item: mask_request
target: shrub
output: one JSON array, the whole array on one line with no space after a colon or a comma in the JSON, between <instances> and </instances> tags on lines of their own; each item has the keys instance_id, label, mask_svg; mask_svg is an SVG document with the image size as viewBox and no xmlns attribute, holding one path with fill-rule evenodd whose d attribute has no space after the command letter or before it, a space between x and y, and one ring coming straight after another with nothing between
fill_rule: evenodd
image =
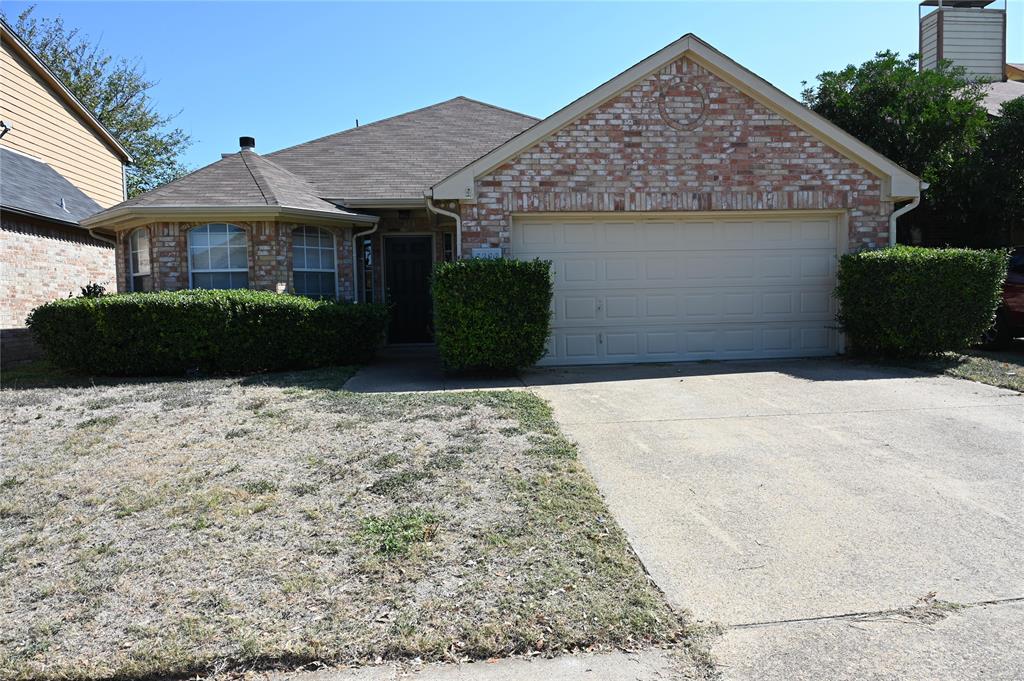
<instances>
[{"instance_id":1,"label":"shrub","mask_svg":"<svg viewBox=\"0 0 1024 681\"><path fill-rule=\"evenodd\" d=\"M449 370L477 370L508 372L534 364L543 356L549 331L552 290L550 263L545 261L491 260L474 259L439 264L434 267L432 289L434 305L436 342L445 368Z\"/></svg>"},{"instance_id":2,"label":"shrub","mask_svg":"<svg viewBox=\"0 0 1024 681\"><path fill-rule=\"evenodd\" d=\"M106 295L106 288L101 284L94 282L89 282L86 286L80 287L81 297L89 298L100 297Z\"/></svg>"},{"instance_id":3,"label":"shrub","mask_svg":"<svg viewBox=\"0 0 1024 681\"><path fill-rule=\"evenodd\" d=\"M52 301L33 310L27 321L35 338L54 364L69 371L106 375L172 375L192 371L208 373L242 373L358 363L368 360L381 344L389 315L385 306L318 301L290 295L248 290L214 291L192 290L175 292L135 293Z\"/></svg>"},{"instance_id":4,"label":"shrub","mask_svg":"<svg viewBox=\"0 0 1024 681\"><path fill-rule=\"evenodd\" d=\"M941 249L898 246L891 248L846 255L840 259L836 294L840 304L838 319L850 342L854 352L881 355L917 356L962 349L977 341L993 321L1001 296L1001 288L1006 275L1008 256L1007 252L947 248Z\"/></svg>"}]
</instances>

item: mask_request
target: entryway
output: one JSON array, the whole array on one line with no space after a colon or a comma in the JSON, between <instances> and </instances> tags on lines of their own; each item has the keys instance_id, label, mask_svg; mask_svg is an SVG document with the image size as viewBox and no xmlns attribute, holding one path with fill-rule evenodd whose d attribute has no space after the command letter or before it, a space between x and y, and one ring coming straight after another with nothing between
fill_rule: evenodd
<instances>
[{"instance_id":1,"label":"entryway","mask_svg":"<svg viewBox=\"0 0 1024 681\"><path fill-rule=\"evenodd\" d=\"M433 237L428 235L420 236L393 236L385 235L384 240L385 300L392 305L392 319L387 340L392 343L414 343L429 342L433 340L432 319L432 303L430 293L430 277L432 262Z\"/></svg>"}]
</instances>

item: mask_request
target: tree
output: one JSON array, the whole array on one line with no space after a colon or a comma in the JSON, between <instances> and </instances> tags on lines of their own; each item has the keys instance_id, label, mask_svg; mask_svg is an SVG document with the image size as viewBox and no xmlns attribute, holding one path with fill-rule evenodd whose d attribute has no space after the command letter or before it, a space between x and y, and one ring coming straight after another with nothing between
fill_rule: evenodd
<instances>
[{"instance_id":1,"label":"tree","mask_svg":"<svg viewBox=\"0 0 1024 681\"><path fill-rule=\"evenodd\" d=\"M972 194L978 204L972 207L971 214L993 227L1002 229L999 241L1009 246L1016 235L1017 241L1024 237L1024 96L1004 103L1001 108L1001 115L990 123L989 129L970 165L975 171L971 173L974 184Z\"/></svg>"},{"instance_id":2,"label":"tree","mask_svg":"<svg viewBox=\"0 0 1024 681\"><path fill-rule=\"evenodd\" d=\"M839 71L828 71L817 75L817 87L806 87L802 92L804 104L927 181L942 181L938 173L975 149L987 125L987 116L980 103L984 96L983 83L967 77L963 69L944 61L937 69L919 70L917 54L902 59L897 52L885 51L859 66L850 65Z\"/></svg>"},{"instance_id":3,"label":"tree","mask_svg":"<svg viewBox=\"0 0 1024 681\"><path fill-rule=\"evenodd\" d=\"M971 193L980 187L971 180L976 174L990 123L981 102L984 96L984 82L967 77L963 68L942 61L936 69L919 70L917 54L902 59L897 52L884 51L859 66L850 65L839 71L826 71L817 76L815 87L805 87L802 96L806 105L929 183L920 207L900 221L905 228L919 227L948 236L952 230L960 243L982 243L992 236L986 233L993 225L977 221L973 207L979 204L979 197Z\"/></svg>"},{"instance_id":4,"label":"tree","mask_svg":"<svg viewBox=\"0 0 1024 681\"><path fill-rule=\"evenodd\" d=\"M125 147L135 160L127 169L127 192L130 197L157 187L186 173L187 169L180 161L180 156L191 144L191 137L180 128L168 126L178 114L166 115L159 113L149 93L157 83L148 79L139 62L130 62L126 59L116 59L74 28L68 29L61 18L36 18L33 5L18 16L14 30L71 91Z\"/></svg>"}]
</instances>

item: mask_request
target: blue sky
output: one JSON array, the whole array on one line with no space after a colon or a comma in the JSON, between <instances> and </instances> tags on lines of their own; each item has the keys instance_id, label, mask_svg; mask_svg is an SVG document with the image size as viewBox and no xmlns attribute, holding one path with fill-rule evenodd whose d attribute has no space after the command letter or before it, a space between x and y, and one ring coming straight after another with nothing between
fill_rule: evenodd
<instances>
[{"instance_id":1,"label":"blue sky","mask_svg":"<svg viewBox=\"0 0 1024 681\"><path fill-rule=\"evenodd\" d=\"M691 31L793 96L820 71L860 62L887 47L907 54L917 50L918 0L871 1L735 2L707 0L670 3L483 3L178 2L37 2L37 16L62 15L68 24L99 40L109 53L142 61L150 77L160 82L153 93L163 111L182 111L175 122L195 138L185 160L191 168L201 167L236 149L238 135L255 135L259 152L268 152L354 126L355 118L365 123L463 95L542 118L687 32ZM1009 0L1008 61L1024 63L1024 0ZM4 1L5 12L12 18L30 3Z\"/></svg>"}]
</instances>

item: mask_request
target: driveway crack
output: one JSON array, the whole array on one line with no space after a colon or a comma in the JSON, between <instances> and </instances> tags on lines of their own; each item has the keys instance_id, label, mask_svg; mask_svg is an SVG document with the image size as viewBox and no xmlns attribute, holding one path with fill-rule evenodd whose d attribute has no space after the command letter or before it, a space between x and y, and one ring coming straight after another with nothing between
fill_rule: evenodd
<instances>
[{"instance_id":1,"label":"driveway crack","mask_svg":"<svg viewBox=\"0 0 1024 681\"><path fill-rule=\"evenodd\" d=\"M742 414L713 416L676 417L647 419L606 420L591 422L559 422L564 426L595 425L614 425L621 424L719 420L809 416L883 413L937 411L947 410L1004 408L1009 407L1016 407L1020 405L992 404L973 404L969 405L956 405L929 407L914 407L834 411L789 412L777 413Z\"/></svg>"},{"instance_id":2,"label":"driveway crack","mask_svg":"<svg viewBox=\"0 0 1024 681\"><path fill-rule=\"evenodd\" d=\"M800 618L781 619L726 625L725 629L743 629L833 620L837 621L848 620L872 620L880 618L891 618L903 617L905 622L918 619L915 614L934 611L936 608L947 613L969 608L984 606L1001 605L1024 602L1024 596L985 600L965 603L951 603L937 600L930 594L911 607L880 610L855 612ZM930 621L943 618L939 617Z\"/></svg>"}]
</instances>

